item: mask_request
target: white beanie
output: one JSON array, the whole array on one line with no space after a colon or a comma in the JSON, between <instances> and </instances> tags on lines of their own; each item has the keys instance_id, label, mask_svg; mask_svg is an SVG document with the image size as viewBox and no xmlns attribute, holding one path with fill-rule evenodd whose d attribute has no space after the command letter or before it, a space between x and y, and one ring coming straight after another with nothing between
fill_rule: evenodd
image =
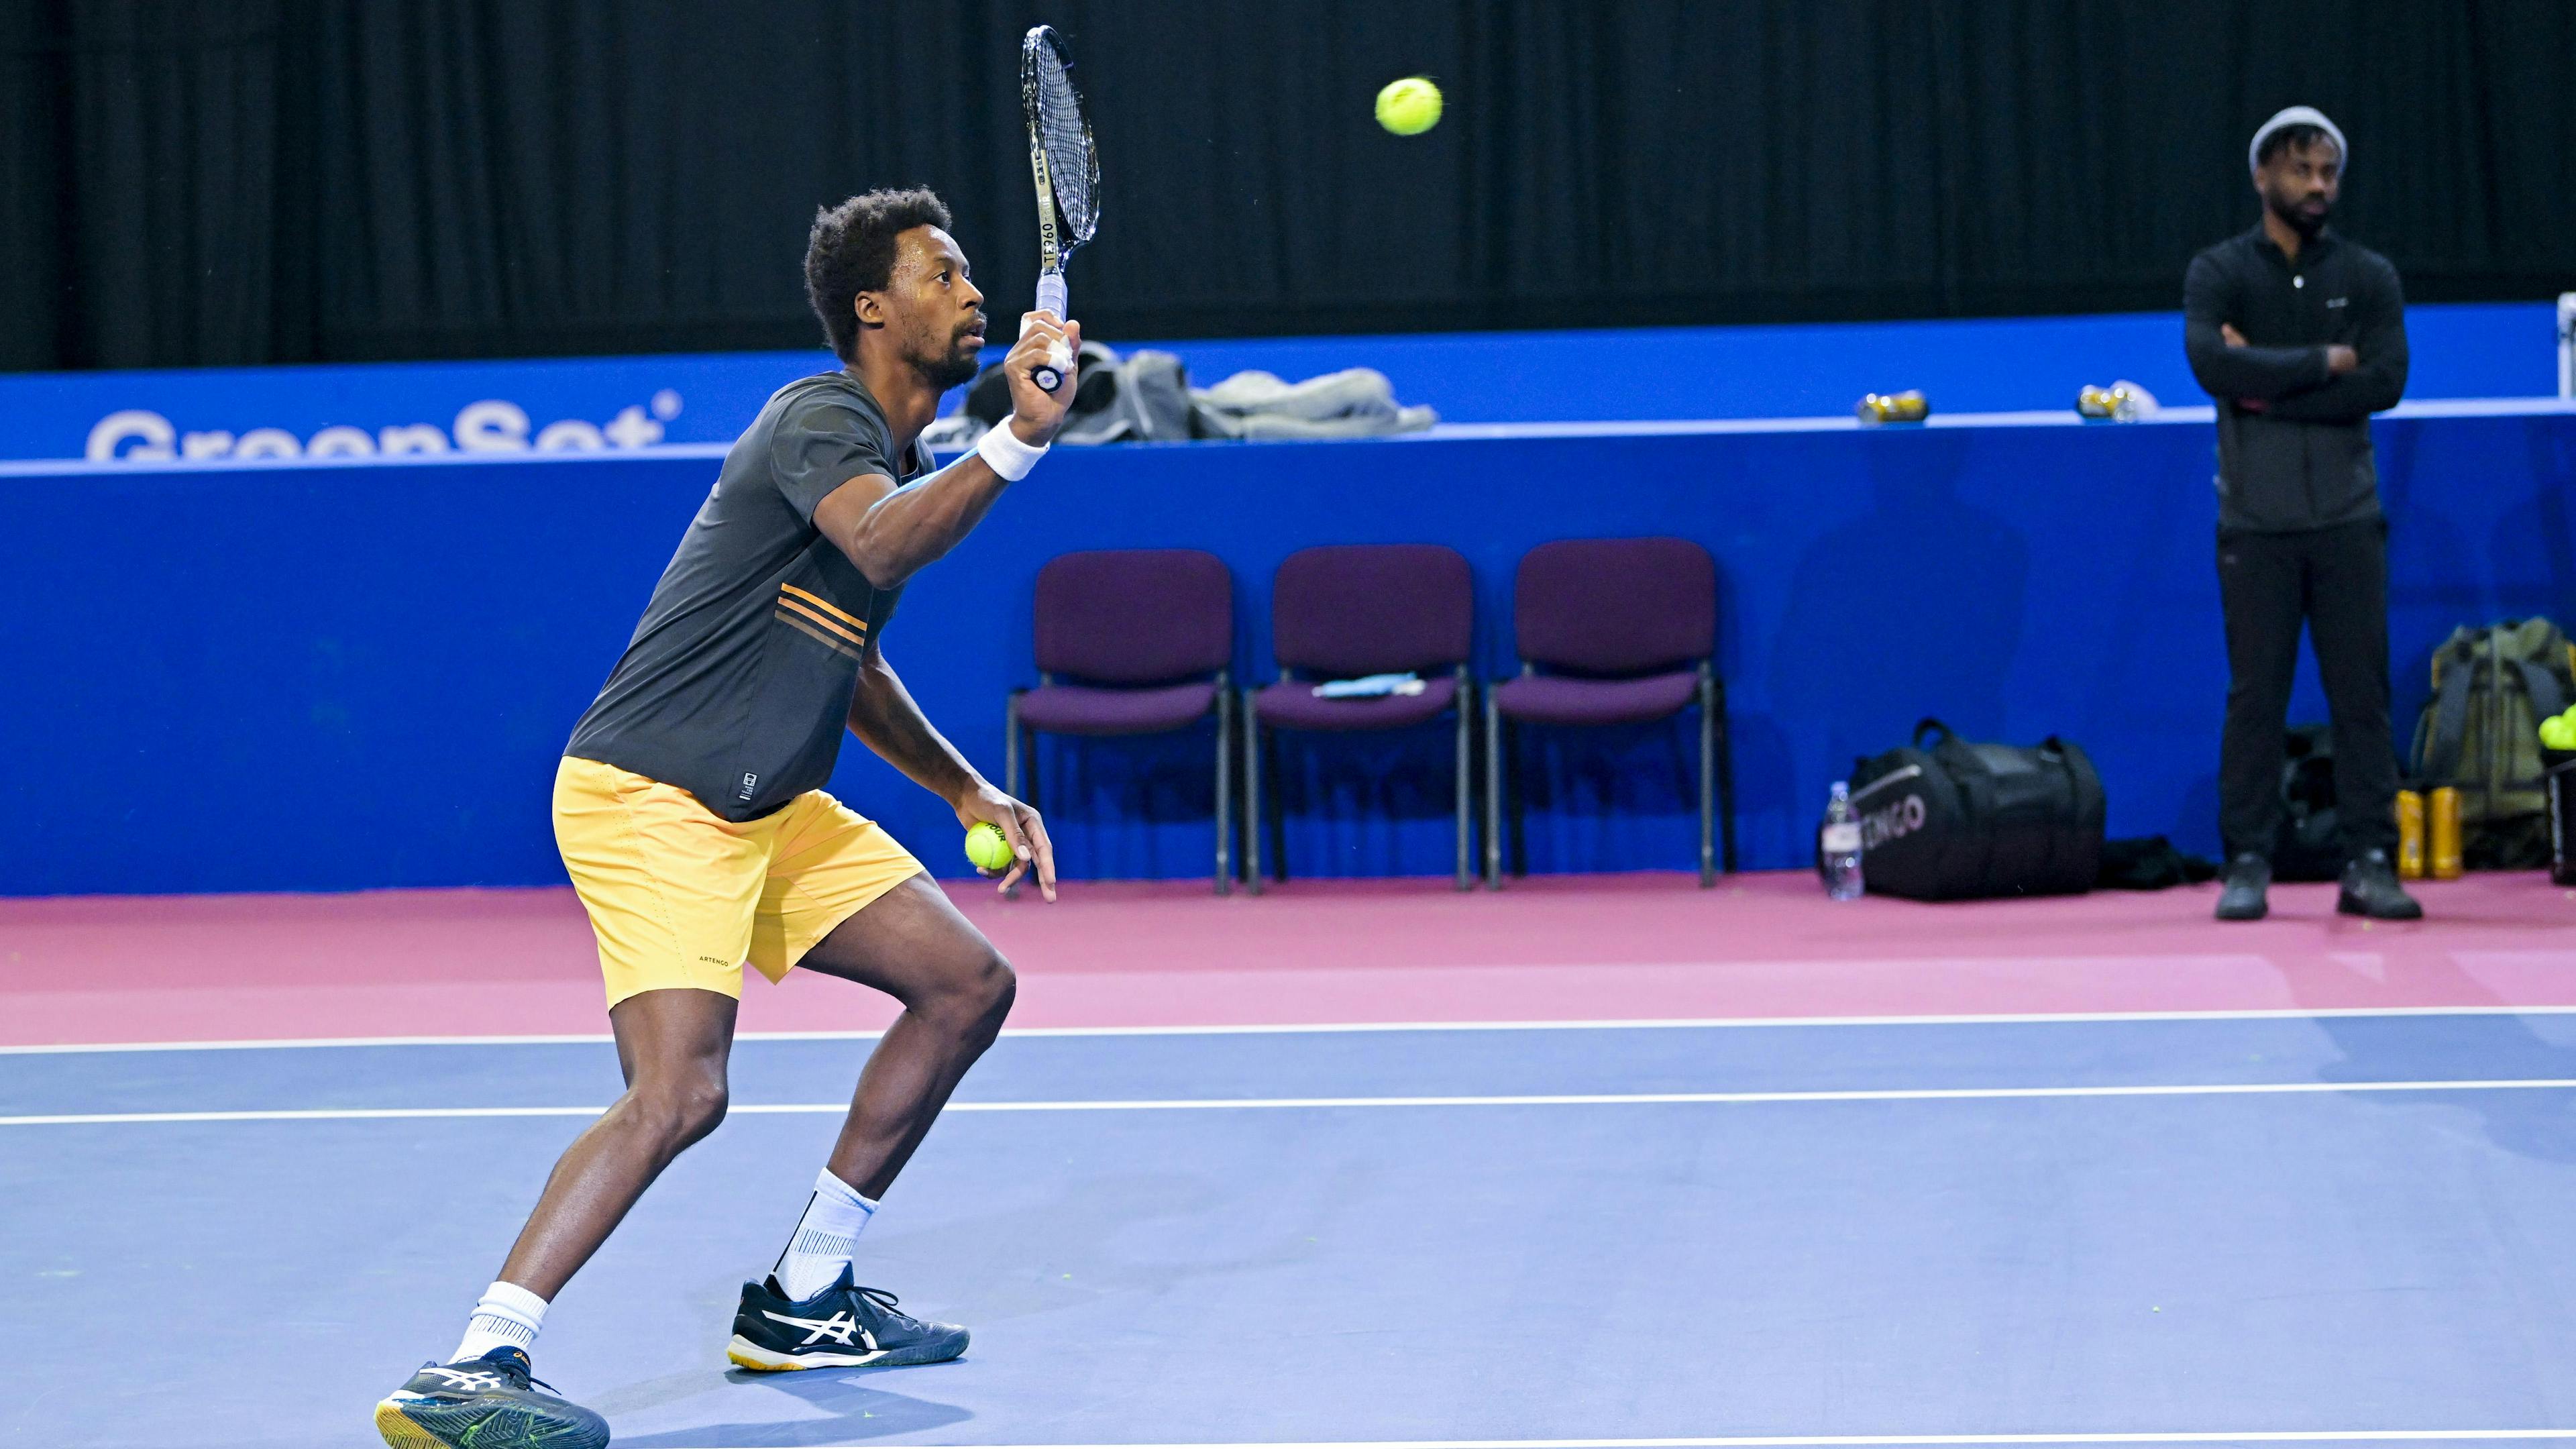
<instances>
[{"instance_id":1,"label":"white beanie","mask_svg":"<svg viewBox=\"0 0 2576 1449\"><path fill-rule=\"evenodd\" d=\"M2248 155L2249 171L2259 170L2261 151L2265 141L2276 132L2288 127L2302 125L2311 126L2323 131L2336 145L2344 169L2348 169L2349 148L2344 136L2335 123L2315 108L2303 105L2294 105L2278 111L2258 129L2249 145Z\"/></svg>"}]
</instances>

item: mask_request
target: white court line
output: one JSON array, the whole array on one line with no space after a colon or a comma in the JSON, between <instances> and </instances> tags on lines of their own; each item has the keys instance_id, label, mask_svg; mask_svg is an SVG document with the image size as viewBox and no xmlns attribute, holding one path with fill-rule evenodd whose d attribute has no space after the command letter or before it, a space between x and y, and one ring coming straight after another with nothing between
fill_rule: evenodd
<instances>
[{"instance_id":1,"label":"white court line","mask_svg":"<svg viewBox=\"0 0 2576 1449\"><path fill-rule=\"evenodd\" d=\"M2576 1439L2576 1429L2469 1429L2461 1430L2315 1430L2216 1432L2140 1432L2025 1434L1801 1435L1650 1438L1490 1439L1419 1441L1348 1441L1002 1445L976 1446L972 1449L1862 1449L1866 1446L2134 1445L2289 1443L2503 1442Z\"/></svg>"},{"instance_id":2,"label":"white court line","mask_svg":"<svg viewBox=\"0 0 2576 1449\"><path fill-rule=\"evenodd\" d=\"M2293 1021L2330 1019L2555 1016L2576 1014L2576 1004L2403 1007L2299 1008L1838 1016L1669 1018L1513 1021L1447 1021L1004 1028L1004 1038L1050 1038L1340 1034L1438 1032L1603 1031L1839 1027L2036 1025L2141 1022ZM0 1045L0 1056L292 1049L610 1044L608 1033L521 1035L442 1035ZM883 1035L876 1030L740 1031L736 1041L866 1041Z\"/></svg>"},{"instance_id":3,"label":"white court line","mask_svg":"<svg viewBox=\"0 0 2576 1449\"><path fill-rule=\"evenodd\" d=\"M2556 1090L2576 1088L2576 1078L2333 1083L2317 1082L1724 1092L1010 1101L951 1101L946 1113L1130 1112L1585 1106L1737 1105L1809 1103L2125 1098ZM277 1109L0 1116L0 1127L222 1122L594 1117L607 1110L603 1104L570 1106ZM850 1110L846 1102L733 1105L733 1115L841 1115Z\"/></svg>"}]
</instances>

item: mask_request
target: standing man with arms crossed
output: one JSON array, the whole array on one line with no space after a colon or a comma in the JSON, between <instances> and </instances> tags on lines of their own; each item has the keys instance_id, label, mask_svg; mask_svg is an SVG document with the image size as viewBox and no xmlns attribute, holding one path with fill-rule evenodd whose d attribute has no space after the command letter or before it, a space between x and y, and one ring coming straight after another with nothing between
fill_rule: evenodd
<instances>
[{"instance_id":1,"label":"standing man with arms crossed","mask_svg":"<svg viewBox=\"0 0 2576 1449\"><path fill-rule=\"evenodd\" d=\"M1032 312L1006 365L1015 413L954 465L930 474L916 444L945 390L975 375L983 308L939 198L919 190L870 192L817 215L805 263L808 295L844 368L783 387L733 447L607 684L574 731L554 787L556 838L597 935L626 1093L566 1151L457 1349L378 1404L375 1423L396 1449L597 1449L609 1439L604 1419L533 1384L528 1353L547 1306L668 1163L720 1122L744 961L775 981L796 965L888 992L905 1008L870 1056L826 1167L767 1283L745 1283L728 1357L750 1370L941 1362L965 1351L967 1331L900 1313L894 1295L853 1284L855 1239L968 1068L995 1038L1015 993L1011 968L887 833L824 793L844 729L953 807L961 824L994 823L1015 848L1006 886L1031 873L1054 899L1052 850L1037 812L993 788L926 720L885 658L882 635L904 582L957 544L1048 448L1075 388L1069 371L1051 395L1030 377L1054 343L1079 351L1079 326Z\"/></svg>"},{"instance_id":2,"label":"standing man with arms crossed","mask_svg":"<svg viewBox=\"0 0 2576 1449\"><path fill-rule=\"evenodd\" d=\"M2318 110L2298 105L2275 114L2257 132L2247 154L2263 212L2257 227L2197 254L2186 277L2185 338L2190 367L2218 406L2219 581L2231 676L2221 748L2221 829L2229 859L2218 919L2263 918L2278 827L2286 716L2302 623L2308 626L2331 711L2339 823L2350 861L2342 877L2338 911L2381 919L2418 919L2422 908L2400 887L2392 863L2397 766L2392 737L2387 632L2386 524L2379 501L2369 417L2398 403L2409 370L2400 279L2387 259L2331 232L2326 225L2349 155L2342 132Z\"/></svg>"}]
</instances>

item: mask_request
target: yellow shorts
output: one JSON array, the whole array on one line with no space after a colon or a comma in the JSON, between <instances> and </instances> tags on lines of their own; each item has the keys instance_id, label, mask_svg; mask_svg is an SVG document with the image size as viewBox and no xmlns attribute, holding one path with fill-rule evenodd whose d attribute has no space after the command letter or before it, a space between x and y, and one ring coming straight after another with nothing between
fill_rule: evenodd
<instances>
[{"instance_id":1,"label":"yellow shorts","mask_svg":"<svg viewBox=\"0 0 2576 1449\"><path fill-rule=\"evenodd\" d=\"M609 1005L654 988L698 988L739 998L745 959L775 983L835 927L923 868L890 834L820 790L807 792L768 816L737 824L712 813L688 792L603 763L566 756L560 764L553 797L554 828L563 859L597 936Z\"/></svg>"}]
</instances>

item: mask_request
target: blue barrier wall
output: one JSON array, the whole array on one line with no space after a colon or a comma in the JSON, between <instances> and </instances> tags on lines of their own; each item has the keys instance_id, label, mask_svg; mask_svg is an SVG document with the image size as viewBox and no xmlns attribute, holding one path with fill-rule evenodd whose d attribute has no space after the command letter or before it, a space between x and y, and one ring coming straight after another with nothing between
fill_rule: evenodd
<instances>
[{"instance_id":1,"label":"blue barrier wall","mask_svg":"<svg viewBox=\"0 0 2576 1449\"><path fill-rule=\"evenodd\" d=\"M888 651L930 713L986 770L999 772L1003 691L1028 680L1030 579L1041 560L1070 548L1183 545L1213 548L1237 571L1242 659L1266 659L1268 578L1286 552L1323 541L1450 541L1470 556L1482 595L1481 654L1488 674L1509 669L1509 578L1520 552L1554 536L1676 533L1703 541L1720 562L1722 662L1734 703L1740 817L1748 865L1798 864L1828 779L1934 712L1974 735L2029 740L2057 731L2090 746L2109 786L2112 830L2213 844L2214 760L2224 681L2211 550L2210 427L2174 424L1669 432L1663 435L1141 447L1054 455L956 554L918 579L888 633ZM545 810L559 744L613 661L716 464L706 449L633 456L16 471L0 478L0 535L14 544L0 583L0 890L9 893L312 889L560 881ZM2576 529L2568 503L2576 414L2548 405L2520 413L2390 418L2377 427L2393 522L2394 632L2402 722L2421 701L2428 648L2457 623L2539 611L2576 619ZM1449 859L1446 735L1326 743L1291 756L1292 861L1303 873L1445 872ZM1530 841L1535 869L1685 866L1693 833L1676 729L1644 728L1541 750ZM1206 869L1204 740L1048 752L1049 808L1071 875L1189 875ZM947 811L852 745L834 787L945 870L963 868ZM2296 712L2322 713L2312 682Z\"/></svg>"},{"instance_id":2,"label":"blue barrier wall","mask_svg":"<svg viewBox=\"0 0 2576 1449\"><path fill-rule=\"evenodd\" d=\"M1452 423L1843 415L1865 391L1923 387L1943 414L2070 408L2078 386L2129 377L2170 403L2203 402L2183 363L2178 313L1825 325L1166 342L1204 383L1252 367L1297 379L1361 364L1387 373L1404 402L1430 404ZM832 363L818 351L561 360L0 376L0 459L210 453L278 454L406 449L617 449L730 440L776 386ZM2553 309L2546 303L2427 305L2409 311L2413 399L2542 396L2557 389Z\"/></svg>"},{"instance_id":3,"label":"blue barrier wall","mask_svg":"<svg viewBox=\"0 0 2576 1449\"><path fill-rule=\"evenodd\" d=\"M2125 378L2144 384L2166 404L2205 403L2181 352L2181 315L2176 312L1902 322L1173 343L1197 380L1255 367L1296 378L1361 364L1387 372L1402 401L1434 405L1451 422L1843 416L1865 392L1923 388L1946 414L2071 408L2078 388ZM2412 369L2407 396L2417 399L2547 396L2558 388L2554 308L2548 303L2418 305L2407 312Z\"/></svg>"}]
</instances>

